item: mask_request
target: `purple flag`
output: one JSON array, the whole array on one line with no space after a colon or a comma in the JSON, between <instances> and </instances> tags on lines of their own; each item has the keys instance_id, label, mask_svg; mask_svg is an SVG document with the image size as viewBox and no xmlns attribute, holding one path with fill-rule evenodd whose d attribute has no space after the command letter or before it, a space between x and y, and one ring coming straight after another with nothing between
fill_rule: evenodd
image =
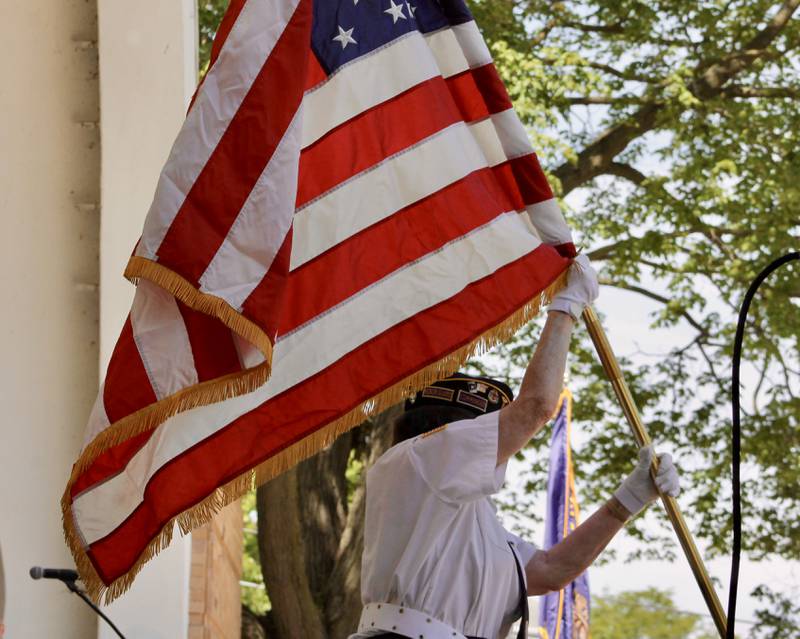
<instances>
[{"instance_id":1,"label":"purple flag","mask_svg":"<svg viewBox=\"0 0 800 639\"><path fill-rule=\"evenodd\" d=\"M560 405L552 433L548 485L548 493L544 548L549 549L576 528L579 522L579 509L575 487L570 441L572 396L566 388L560 399ZM590 600L588 573L585 572L561 591L549 593L541 598L540 608L539 631L542 639L589 639L589 622Z\"/></svg>"}]
</instances>

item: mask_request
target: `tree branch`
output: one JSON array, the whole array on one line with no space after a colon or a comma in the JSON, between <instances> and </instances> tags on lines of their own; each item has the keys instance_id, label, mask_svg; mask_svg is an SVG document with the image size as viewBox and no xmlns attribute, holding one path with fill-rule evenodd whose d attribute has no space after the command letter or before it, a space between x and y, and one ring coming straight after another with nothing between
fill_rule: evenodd
<instances>
[{"instance_id":1,"label":"tree branch","mask_svg":"<svg viewBox=\"0 0 800 639\"><path fill-rule=\"evenodd\" d=\"M626 179L639 187L648 179L646 175L631 165L625 163L615 162L611 162L607 168L606 173L612 175Z\"/></svg>"},{"instance_id":2,"label":"tree branch","mask_svg":"<svg viewBox=\"0 0 800 639\"><path fill-rule=\"evenodd\" d=\"M664 79L631 72L626 70L622 71L606 64L595 62L585 62L581 65L602 71L623 80L628 81L640 82L650 84L662 84Z\"/></svg>"},{"instance_id":3,"label":"tree branch","mask_svg":"<svg viewBox=\"0 0 800 639\"><path fill-rule=\"evenodd\" d=\"M605 25L596 25L577 22L565 22L562 26L580 31L584 33L599 33L611 35L623 35L627 33L627 27L625 23L621 21L616 23ZM646 36L643 41L649 42L653 42L669 46L693 47L697 44L690 39L684 40L673 38L656 37Z\"/></svg>"},{"instance_id":4,"label":"tree branch","mask_svg":"<svg viewBox=\"0 0 800 639\"><path fill-rule=\"evenodd\" d=\"M575 162L565 162L553 172L561 184L563 196L597 176L606 173L614 158L634 140L657 127L665 104L654 99L650 101L643 97L641 107L626 120L611 127L580 152ZM692 91L700 100L708 99L720 94L725 83L749 67L754 61L768 53L768 47L772 44L800 4L800 0L784 0L782 7L761 31L742 48L713 63L704 62L695 71L698 75L690 85ZM589 67L598 68L627 80L626 74L602 64L590 63Z\"/></svg>"},{"instance_id":5,"label":"tree branch","mask_svg":"<svg viewBox=\"0 0 800 639\"><path fill-rule=\"evenodd\" d=\"M641 103L641 98L634 96L566 96L565 98L571 105L606 105L632 103Z\"/></svg>"},{"instance_id":6,"label":"tree branch","mask_svg":"<svg viewBox=\"0 0 800 639\"><path fill-rule=\"evenodd\" d=\"M563 164L554 171L554 175L562 184L562 197L597 176L606 173L614 158L620 153L634 140L657 126L658 116L663 108L662 104L651 102L643 105L627 120L611 127L579 153L575 163L567 162Z\"/></svg>"},{"instance_id":7,"label":"tree branch","mask_svg":"<svg viewBox=\"0 0 800 639\"><path fill-rule=\"evenodd\" d=\"M695 319L689 312L684 309L680 309L679 314L694 328L698 331L698 335L689 346L696 345L706 363L711 374L717 384L722 388L727 382L720 377L717 371L713 360L706 351L704 347L704 342L708 335L707 331L698 320ZM623 282L606 280L601 279L600 283L635 292L666 305L670 303L670 299L641 287ZM747 414L743 408L742 413Z\"/></svg>"},{"instance_id":8,"label":"tree branch","mask_svg":"<svg viewBox=\"0 0 800 639\"><path fill-rule=\"evenodd\" d=\"M684 237L696 231L678 231L669 233L658 231L648 231L640 237L629 237L624 239L593 250L587 253L589 259L599 261L608 259L618 252L626 247L643 241L647 241L652 238L666 238L668 239Z\"/></svg>"},{"instance_id":9,"label":"tree branch","mask_svg":"<svg viewBox=\"0 0 800 639\"><path fill-rule=\"evenodd\" d=\"M576 22L567 22L563 23L563 27L570 28L589 33L622 34L626 33L626 27L622 21L616 23L607 25L593 25Z\"/></svg>"},{"instance_id":10,"label":"tree branch","mask_svg":"<svg viewBox=\"0 0 800 639\"><path fill-rule=\"evenodd\" d=\"M601 284L607 285L637 293L668 306L673 301L668 298L659 294L639 286L616 280L609 280L601 279ZM681 308L678 313L694 328L704 337L708 334L707 329L687 311Z\"/></svg>"},{"instance_id":11,"label":"tree branch","mask_svg":"<svg viewBox=\"0 0 800 639\"><path fill-rule=\"evenodd\" d=\"M784 0L780 9L760 32L739 50L724 57L717 62L704 69L691 85L692 92L700 99L707 99L719 94L724 84L748 67L759 58L767 54L768 49L789 21L800 4L800 0ZM703 69L702 64L697 71Z\"/></svg>"},{"instance_id":12,"label":"tree branch","mask_svg":"<svg viewBox=\"0 0 800 639\"><path fill-rule=\"evenodd\" d=\"M750 87L738 85L732 85L724 88L721 93L727 97L758 98L786 98L795 99L800 98L800 89L789 87Z\"/></svg>"},{"instance_id":13,"label":"tree branch","mask_svg":"<svg viewBox=\"0 0 800 639\"><path fill-rule=\"evenodd\" d=\"M540 45L547 37L550 33L558 24L558 20L555 18L551 18L543 27L538 33L531 38L531 45L534 47Z\"/></svg>"}]
</instances>

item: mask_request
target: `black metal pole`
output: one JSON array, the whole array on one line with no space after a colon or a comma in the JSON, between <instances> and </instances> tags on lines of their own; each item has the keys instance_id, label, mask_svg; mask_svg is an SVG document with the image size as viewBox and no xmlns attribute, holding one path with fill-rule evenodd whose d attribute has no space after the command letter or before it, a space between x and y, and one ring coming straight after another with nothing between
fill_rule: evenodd
<instances>
[{"instance_id":1,"label":"black metal pole","mask_svg":"<svg viewBox=\"0 0 800 639\"><path fill-rule=\"evenodd\" d=\"M115 625L86 595L75 583L74 581L70 581L64 580L64 583L69 590L77 595L101 617L116 633L120 638L125 639L124 635L120 631Z\"/></svg>"}]
</instances>

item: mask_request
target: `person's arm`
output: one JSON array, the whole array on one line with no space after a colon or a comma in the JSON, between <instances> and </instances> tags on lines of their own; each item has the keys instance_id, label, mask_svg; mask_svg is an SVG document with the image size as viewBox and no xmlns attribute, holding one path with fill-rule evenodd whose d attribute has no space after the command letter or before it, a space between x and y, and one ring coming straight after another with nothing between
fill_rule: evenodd
<instances>
[{"instance_id":1,"label":"person's arm","mask_svg":"<svg viewBox=\"0 0 800 639\"><path fill-rule=\"evenodd\" d=\"M528 596L539 595L562 589L586 570L613 538L624 526L629 514L614 497L595 512L559 543L550 549L537 551L525 567L527 582Z\"/></svg>"},{"instance_id":2,"label":"person's arm","mask_svg":"<svg viewBox=\"0 0 800 639\"><path fill-rule=\"evenodd\" d=\"M585 256L579 256L570 268L567 286L553 299L546 323L533 357L527 369L517 398L500 411L499 424L497 466L501 465L525 446L528 442L553 416L563 385L564 373L572 329L584 307L592 302L597 296L598 290L597 275Z\"/></svg>"},{"instance_id":3,"label":"person's arm","mask_svg":"<svg viewBox=\"0 0 800 639\"><path fill-rule=\"evenodd\" d=\"M659 457L659 468L655 483L650 476L649 469L653 453L650 446L641 449L637 466L621 485L612 498L560 542L548 550L537 552L525 566L529 596L560 590L575 579L589 567L618 531L622 529L629 518L637 513L658 497L658 490L674 497L678 495L680 489L677 471L668 453Z\"/></svg>"}]
</instances>

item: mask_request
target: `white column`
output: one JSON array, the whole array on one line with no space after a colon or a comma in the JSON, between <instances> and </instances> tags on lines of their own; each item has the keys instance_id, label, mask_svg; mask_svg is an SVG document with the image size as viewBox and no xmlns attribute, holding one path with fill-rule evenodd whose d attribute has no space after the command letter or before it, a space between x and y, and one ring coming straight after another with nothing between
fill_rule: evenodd
<instances>
[{"instance_id":1,"label":"white column","mask_svg":"<svg viewBox=\"0 0 800 639\"><path fill-rule=\"evenodd\" d=\"M115 0L98 0L102 143L100 287L100 361L103 374L132 300L133 288L121 275L138 238L157 183L157 179L180 127L196 84L197 64L197 25L195 0L140 0L133 4ZM104 610L125 635L139 639L177 639L187 636L191 550L190 537L181 538L177 530L171 547L150 562L139 575L131 590ZM98 628L98 639L111 639L116 635L102 622Z\"/></svg>"},{"instance_id":2,"label":"white column","mask_svg":"<svg viewBox=\"0 0 800 639\"><path fill-rule=\"evenodd\" d=\"M101 370L103 375L133 298L133 287L121 276L141 232L145 216L151 203L159 175L182 123L197 81L197 25L195 0L140 0L133 4L115 0L98 0L102 147L102 168L101 187L102 209L100 266L100 292Z\"/></svg>"},{"instance_id":3,"label":"white column","mask_svg":"<svg viewBox=\"0 0 800 639\"><path fill-rule=\"evenodd\" d=\"M59 501L82 438L83 429L97 390L98 329L97 322L99 147L96 30L96 3L92 0L29 0L3 3L0 33L4 53L0 58L0 214L3 228L0 237L0 296L3 311L0 326L0 401L2 405L0 448L0 543L3 565L6 637L92 639L96 633L95 614L57 580L32 581L27 572L32 565L68 568L73 564L63 539Z\"/></svg>"}]
</instances>

